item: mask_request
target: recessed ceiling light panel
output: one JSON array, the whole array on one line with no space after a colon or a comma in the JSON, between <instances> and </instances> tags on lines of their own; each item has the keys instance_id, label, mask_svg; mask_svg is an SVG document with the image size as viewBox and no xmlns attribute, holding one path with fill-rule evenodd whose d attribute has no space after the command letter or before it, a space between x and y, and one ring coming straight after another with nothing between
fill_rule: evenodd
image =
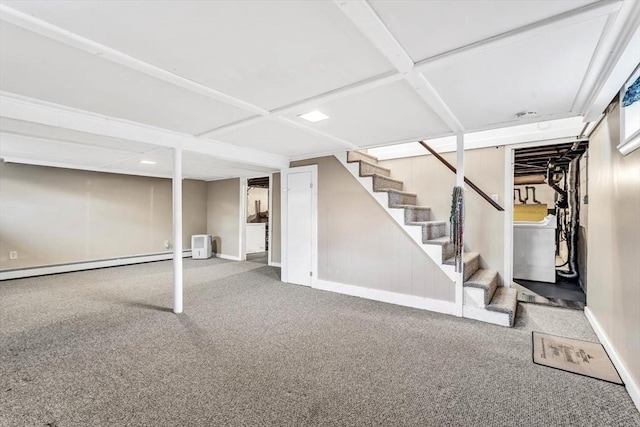
<instances>
[{"instance_id":1,"label":"recessed ceiling light panel","mask_svg":"<svg viewBox=\"0 0 640 427\"><path fill-rule=\"evenodd\" d=\"M142 164L151 165L155 165L157 163L156 161L148 160L140 160L140 162L138 163Z\"/></svg>"},{"instance_id":2,"label":"recessed ceiling light panel","mask_svg":"<svg viewBox=\"0 0 640 427\"><path fill-rule=\"evenodd\" d=\"M310 112L298 115L298 117L311 122L316 122L330 118L327 115L319 111L315 110Z\"/></svg>"}]
</instances>

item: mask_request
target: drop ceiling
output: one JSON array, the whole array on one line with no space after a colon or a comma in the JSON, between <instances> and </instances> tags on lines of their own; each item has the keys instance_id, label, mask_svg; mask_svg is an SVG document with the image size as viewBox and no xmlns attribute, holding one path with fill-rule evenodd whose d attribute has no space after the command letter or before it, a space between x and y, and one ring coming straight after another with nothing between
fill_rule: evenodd
<instances>
[{"instance_id":1,"label":"drop ceiling","mask_svg":"<svg viewBox=\"0 0 640 427\"><path fill-rule=\"evenodd\" d=\"M460 132L469 133L524 124L514 116L518 111L537 110L538 116L526 122L531 123L583 116L595 107L588 101L598 94L640 22L640 7L635 1L343 1L91 1L50 1L0 1L0 156L9 161L154 176L171 176L171 149L183 148L185 176L207 180L238 176L258 176L286 166L290 160L421 139L433 139ZM300 118L298 114L319 109L330 118L313 124ZM140 160L154 156L155 165L141 165Z\"/></svg>"}]
</instances>

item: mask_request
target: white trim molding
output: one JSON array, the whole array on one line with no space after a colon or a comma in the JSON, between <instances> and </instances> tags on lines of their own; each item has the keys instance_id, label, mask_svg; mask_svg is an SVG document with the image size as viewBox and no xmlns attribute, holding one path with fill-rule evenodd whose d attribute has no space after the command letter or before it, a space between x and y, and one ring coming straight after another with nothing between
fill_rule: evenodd
<instances>
[{"instance_id":1,"label":"white trim molding","mask_svg":"<svg viewBox=\"0 0 640 427\"><path fill-rule=\"evenodd\" d=\"M129 265L156 261L169 260L173 259L173 252L162 252L164 253L149 254L125 257L60 264L49 265L36 267L29 267L0 271L0 281L14 279L62 273L88 270L109 267ZM192 256L192 250L183 250L182 254L183 258Z\"/></svg>"},{"instance_id":2,"label":"white trim molding","mask_svg":"<svg viewBox=\"0 0 640 427\"><path fill-rule=\"evenodd\" d=\"M236 256L229 255L218 253L216 253L213 255L217 258L234 261L241 261L240 257Z\"/></svg>"},{"instance_id":3,"label":"white trim molding","mask_svg":"<svg viewBox=\"0 0 640 427\"><path fill-rule=\"evenodd\" d=\"M397 305L414 308L446 314L454 315L456 310L455 302L451 301L439 300L376 289L357 286L324 280L318 279L313 287L315 289L333 292Z\"/></svg>"},{"instance_id":4,"label":"white trim molding","mask_svg":"<svg viewBox=\"0 0 640 427\"><path fill-rule=\"evenodd\" d=\"M0 92L0 109L2 117L98 135L146 143L161 147L176 148L209 155L222 159L271 168L277 169L288 166L289 161L287 157L209 139L203 139L182 133L77 109L53 103L6 92Z\"/></svg>"},{"instance_id":5,"label":"white trim molding","mask_svg":"<svg viewBox=\"0 0 640 427\"><path fill-rule=\"evenodd\" d=\"M596 334L601 344L602 344L619 374L625 385L626 389L639 412L640 410L640 384L636 383L633 377L603 328L589 307L585 307L585 315Z\"/></svg>"}]
</instances>

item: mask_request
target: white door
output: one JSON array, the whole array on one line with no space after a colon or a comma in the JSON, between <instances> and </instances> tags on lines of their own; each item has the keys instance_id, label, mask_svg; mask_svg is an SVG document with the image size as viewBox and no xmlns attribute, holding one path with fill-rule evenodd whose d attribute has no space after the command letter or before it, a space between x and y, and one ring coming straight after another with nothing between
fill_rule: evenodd
<instances>
[{"instance_id":1,"label":"white door","mask_svg":"<svg viewBox=\"0 0 640 427\"><path fill-rule=\"evenodd\" d=\"M314 255L313 247L315 243L313 216L314 205L313 200L313 176L311 171L307 170L296 171L292 168L286 176L287 220L286 228L287 232L287 282L309 286L312 284L312 273L314 269L313 259Z\"/></svg>"}]
</instances>

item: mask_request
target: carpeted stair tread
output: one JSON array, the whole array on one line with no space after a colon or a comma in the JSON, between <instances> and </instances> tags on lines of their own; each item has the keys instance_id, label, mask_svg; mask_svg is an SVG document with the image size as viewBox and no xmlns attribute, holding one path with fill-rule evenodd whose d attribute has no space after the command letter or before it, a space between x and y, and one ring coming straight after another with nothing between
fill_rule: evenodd
<instances>
[{"instance_id":1,"label":"carpeted stair tread","mask_svg":"<svg viewBox=\"0 0 640 427\"><path fill-rule=\"evenodd\" d=\"M385 191L388 193L388 207L393 208L411 206L415 206L417 202L417 194L411 193L390 189Z\"/></svg>"},{"instance_id":2,"label":"carpeted stair tread","mask_svg":"<svg viewBox=\"0 0 640 427\"><path fill-rule=\"evenodd\" d=\"M373 178L373 190L376 192L383 192L389 190L394 190L401 191L403 188L403 181L391 178L386 176L374 174L369 175Z\"/></svg>"},{"instance_id":3,"label":"carpeted stair tread","mask_svg":"<svg viewBox=\"0 0 640 427\"><path fill-rule=\"evenodd\" d=\"M376 164L378 163L378 159L374 156L364 152L360 151L349 151L347 154L347 162L351 163L363 160L367 161L371 163Z\"/></svg>"},{"instance_id":4,"label":"carpeted stair tread","mask_svg":"<svg viewBox=\"0 0 640 427\"><path fill-rule=\"evenodd\" d=\"M517 305L517 293L516 289L503 287L498 287L495 292L491 301L486 307L487 310L509 314L510 325L513 326Z\"/></svg>"},{"instance_id":5,"label":"carpeted stair tread","mask_svg":"<svg viewBox=\"0 0 640 427\"><path fill-rule=\"evenodd\" d=\"M465 252L464 255L463 261L465 264L469 262L475 258L479 257L479 253L473 252ZM454 257L450 257L443 262L443 264L448 265L455 265L455 259Z\"/></svg>"},{"instance_id":6,"label":"carpeted stair tread","mask_svg":"<svg viewBox=\"0 0 640 427\"><path fill-rule=\"evenodd\" d=\"M405 223L414 222L427 221L431 220L431 208L422 206L406 206L405 209Z\"/></svg>"},{"instance_id":7,"label":"carpeted stair tread","mask_svg":"<svg viewBox=\"0 0 640 427\"><path fill-rule=\"evenodd\" d=\"M383 176L389 177L391 173L391 170L383 167L375 163L370 162L365 160L359 160L359 175L362 177L367 176L371 176L375 174Z\"/></svg>"},{"instance_id":8,"label":"carpeted stair tread","mask_svg":"<svg viewBox=\"0 0 640 427\"><path fill-rule=\"evenodd\" d=\"M414 222L407 222L406 225L423 226L445 225L448 223L445 221L416 221Z\"/></svg>"},{"instance_id":9,"label":"carpeted stair tread","mask_svg":"<svg viewBox=\"0 0 640 427\"><path fill-rule=\"evenodd\" d=\"M498 285L498 273L496 270L482 269L478 269L468 280L464 282L464 286L482 289L484 290L484 304L488 305L492 298Z\"/></svg>"},{"instance_id":10,"label":"carpeted stair tread","mask_svg":"<svg viewBox=\"0 0 640 427\"><path fill-rule=\"evenodd\" d=\"M448 236L445 236L433 239L432 239L425 243L430 244L444 246L450 243L450 237Z\"/></svg>"},{"instance_id":11,"label":"carpeted stair tread","mask_svg":"<svg viewBox=\"0 0 640 427\"><path fill-rule=\"evenodd\" d=\"M466 281L479 269L480 265L480 257L479 253L473 252L467 252L464 254L463 261L464 269L463 280ZM450 257L443 262L443 264L448 265L455 265L455 257Z\"/></svg>"},{"instance_id":12,"label":"carpeted stair tread","mask_svg":"<svg viewBox=\"0 0 640 427\"><path fill-rule=\"evenodd\" d=\"M394 193L408 196L412 196L416 197L418 196L414 193L406 192L405 191L389 189L390 190L385 190L391 193ZM409 206L416 206L414 205L402 204L404 205L395 205L398 206L404 206L402 207Z\"/></svg>"},{"instance_id":13,"label":"carpeted stair tread","mask_svg":"<svg viewBox=\"0 0 640 427\"><path fill-rule=\"evenodd\" d=\"M405 225L412 226L422 226L422 242L425 243L433 239L443 237L446 233L446 221L419 221L415 222L405 222Z\"/></svg>"},{"instance_id":14,"label":"carpeted stair tread","mask_svg":"<svg viewBox=\"0 0 640 427\"><path fill-rule=\"evenodd\" d=\"M425 206L421 206L405 204L399 204L394 207L396 208L409 208L428 209L432 209L429 207ZM406 193L404 194L415 195L412 193Z\"/></svg>"}]
</instances>

